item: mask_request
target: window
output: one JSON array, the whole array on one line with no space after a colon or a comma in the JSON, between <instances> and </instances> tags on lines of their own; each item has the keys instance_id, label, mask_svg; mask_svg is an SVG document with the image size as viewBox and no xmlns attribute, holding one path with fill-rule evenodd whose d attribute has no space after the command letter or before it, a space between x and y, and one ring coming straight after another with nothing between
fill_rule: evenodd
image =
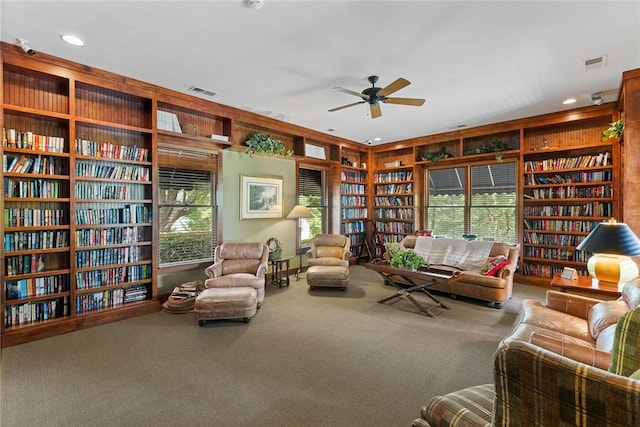
<instances>
[{"instance_id":1,"label":"window","mask_svg":"<svg viewBox=\"0 0 640 427\"><path fill-rule=\"evenodd\" d=\"M299 247L301 248L310 246L311 239L317 234L324 233L326 229L326 219L327 215L326 196L325 171L317 169L299 168L298 196L298 204L307 206L313 215L313 218L303 218L299 220L300 227L299 234Z\"/></svg>"},{"instance_id":2,"label":"window","mask_svg":"<svg viewBox=\"0 0 640 427\"><path fill-rule=\"evenodd\" d=\"M430 170L426 171L426 227L436 235L455 238L470 234L476 235L479 239L488 238L504 242L516 242L517 204L516 175L516 163L505 163L474 165L454 168Z\"/></svg>"},{"instance_id":3,"label":"window","mask_svg":"<svg viewBox=\"0 0 640 427\"><path fill-rule=\"evenodd\" d=\"M159 162L159 183L158 198L160 238L160 263L163 267L212 261L214 248L217 244L216 227L217 208L215 204L217 198L215 193L217 177L217 156L203 153L176 152L160 149Z\"/></svg>"}]
</instances>

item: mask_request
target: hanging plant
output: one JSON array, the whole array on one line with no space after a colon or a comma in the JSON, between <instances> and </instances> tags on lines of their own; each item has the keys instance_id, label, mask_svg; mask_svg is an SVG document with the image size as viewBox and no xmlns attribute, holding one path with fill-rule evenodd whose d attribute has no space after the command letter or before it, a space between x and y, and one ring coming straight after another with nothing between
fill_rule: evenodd
<instances>
[{"instance_id":1,"label":"hanging plant","mask_svg":"<svg viewBox=\"0 0 640 427\"><path fill-rule=\"evenodd\" d=\"M271 155L292 156L293 151L287 150L283 142L271 136L264 133L254 133L245 140L247 147L245 151L249 156L253 156L256 153L261 153Z\"/></svg>"},{"instance_id":2,"label":"hanging plant","mask_svg":"<svg viewBox=\"0 0 640 427\"><path fill-rule=\"evenodd\" d=\"M429 150L425 150L422 154L422 160L425 160L430 161L434 163L441 159L444 159L452 157L452 154L451 154L447 152L445 147L441 147L439 150L433 151Z\"/></svg>"},{"instance_id":3,"label":"hanging plant","mask_svg":"<svg viewBox=\"0 0 640 427\"><path fill-rule=\"evenodd\" d=\"M602 132L603 134L602 141L605 142L612 138L619 138L622 136L624 124L622 119L615 122L610 123L610 127Z\"/></svg>"}]
</instances>

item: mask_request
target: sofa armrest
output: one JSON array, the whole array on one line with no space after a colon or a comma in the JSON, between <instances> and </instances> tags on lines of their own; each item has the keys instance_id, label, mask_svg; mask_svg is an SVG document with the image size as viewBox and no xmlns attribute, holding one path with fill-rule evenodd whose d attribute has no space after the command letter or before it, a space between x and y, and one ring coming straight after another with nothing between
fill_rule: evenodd
<instances>
[{"instance_id":1,"label":"sofa armrest","mask_svg":"<svg viewBox=\"0 0 640 427\"><path fill-rule=\"evenodd\" d=\"M592 306L602 301L597 299L583 296L550 290L546 291L546 297L545 306L557 311L565 313L584 319L588 319L588 313Z\"/></svg>"},{"instance_id":2,"label":"sofa armrest","mask_svg":"<svg viewBox=\"0 0 640 427\"><path fill-rule=\"evenodd\" d=\"M591 346L584 345L554 336L549 335L539 332L533 332L529 338L529 342L559 355L572 359L590 366L593 366L607 371L611 361L611 353L601 350Z\"/></svg>"},{"instance_id":3,"label":"sofa armrest","mask_svg":"<svg viewBox=\"0 0 640 427\"><path fill-rule=\"evenodd\" d=\"M640 400L637 396L640 385L640 381L613 374L595 367L589 366L522 341L513 341L499 348L494 359L494 372L496 399L494 404L493 425L575 425L579 421L580 425L598 425L617 426L640 425Z\"/></svg>"},{"instance_id":4,"label":"sofa armrest","mask_svg":"<svg viewBox=\"0 0 640 427\"><path fill-rule=\"evenodd\" d=\"M213 278L222 276L222 263L218 262L213 264L205 269L205 273L209 278Z\"/></svg>"}]
</instances>

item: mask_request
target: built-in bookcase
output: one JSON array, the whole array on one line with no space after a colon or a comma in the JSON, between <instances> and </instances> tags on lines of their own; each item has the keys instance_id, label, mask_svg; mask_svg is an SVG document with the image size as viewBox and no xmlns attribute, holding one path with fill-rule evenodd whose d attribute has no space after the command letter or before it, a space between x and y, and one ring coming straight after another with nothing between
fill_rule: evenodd
<instances>
[{"instance_id":1,"label":"built-in bookcase","mask_svg":"<svg viewBox=\"0 0 640 427\"><path fill-rule=\"evenodd\" d=\"M374 173L374 218L376 230L384 242L398 242L407 235L415 233L414 227L415 197L412 167L398 167Z\"/></svg>"}]
</instances>

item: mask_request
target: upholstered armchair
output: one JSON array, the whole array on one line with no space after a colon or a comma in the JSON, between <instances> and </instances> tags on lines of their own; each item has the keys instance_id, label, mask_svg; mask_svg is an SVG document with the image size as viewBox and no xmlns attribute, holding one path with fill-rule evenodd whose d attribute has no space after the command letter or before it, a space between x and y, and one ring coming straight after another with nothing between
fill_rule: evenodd
<instances>
[{"instance_id":1,"label":"upholstered armchair","mask_svg":"<svg viewBox=\"0 0 640 427\"><path fill-rule=\"evenodd\" d=\"M350 240L345 236L337 234L318 234L312 239L310 249L306 254L309 259L308 264L309 267L316 266L338 266L349 267L349 259L351 255L350 250Z\"/></svg>"},{"instance_id":2,"label":"upholstered armchair","mask_svg":"<svg viewBox=\"0 0 640 427\"><path fill-rule=\"evenodd\" d=\"M251 287L256 289L258 307L263 303L265 292L265 277L268 267L268 256L269 250L266 244L258 242L227 242L215 247L214 264L205 269L205 273L209 277L205 282L205 288L222 287Z\"/></svg>"}]
</instances>

